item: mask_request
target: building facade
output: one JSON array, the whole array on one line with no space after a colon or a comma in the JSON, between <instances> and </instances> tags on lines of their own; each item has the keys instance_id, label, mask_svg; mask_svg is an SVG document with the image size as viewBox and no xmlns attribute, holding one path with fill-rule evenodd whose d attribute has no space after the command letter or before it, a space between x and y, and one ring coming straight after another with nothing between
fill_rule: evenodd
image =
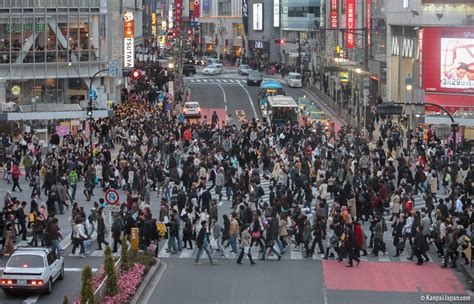
<instances>
[{"instance_id":1,"label":"building facade","mask_svg":"<svg viewBox=\"0 0 474 304\"><path fill-rule=\"evenodd\" d=\"M386 1L387 45L386 51L387 61L387 100L392 101L418 104L423 103L431 103L443 106L452 113L470 113L474 112L474 57L472 50L474 43L474 2L467 0L444 1L423 0L419 1ZM421 115L431 112L441 112L439 108L431 106L423 107L405 107L405 113L415 120ZM412 126L416 125L420 121L412 121Z\"/></svg>"},{"instance_id":2,"label":"building facade","mask_svg":"<svg viewBox=\"0 0 474 304\"><path fill-rule=\"evenodd\" d=\"M277 62L281 62L280 45L280 26L278 20L280 17L280 12L274 12L274 1L254 0L242 0L248 4L248 31L247 35L248 39L248 47L249 57L257 58L263 61Z\"/></svg>"},{"instance_id":3,"label":"building facade","mask_svg":"<svg viewBox=\"0 0 474 304\"><path fill-rule=\"evenodd\" d=\"M3 120L23 120L78 119L85 118L84 104L88 99L88 90L93 88L97 93L95 117L108 116L107 106L119 100L122 82L121 71L123 64L123 23L122 11L128 9L135 10L135 1L129 5L120 1L92 0L73 0L41 1L42 5L38 5L40 1L26 0L19 1L7 0L0 0L0 100L3 110L8 113L1 116ZM112 60L118 69L114 76L105 72L98 74L90 87L89 79L100 70L107 69Z\"/></svg>"},{"instance_id":4,"label":"building facade","mask_svg":"<svg viewBox=\"0 0 474 304\"><path fill-rule=\"evenodd\" d=\"M200 12L199 17L194 19L201 23L202 35L202 42L205 55L212 55L221 58L225 58L233 60L244 55L246 47L245 33L242 21L242 0L201 0L199 8Z\"/></svg>"},{"instance_id":5,"label":"building facade","mask_svg":"<svg viewBox=\"0 0 474 304\"><path fill-rule=\"evenodd\" d=\"M274 4L280 2L281 23L280 26L281 32L280 37L285 43L281 45L281 56L284 62L291 65L301 64L308 53L308 41L309 35L308 30L319 28L321 12L321 0L274 0Z\"/></svg>"}]
</instances>

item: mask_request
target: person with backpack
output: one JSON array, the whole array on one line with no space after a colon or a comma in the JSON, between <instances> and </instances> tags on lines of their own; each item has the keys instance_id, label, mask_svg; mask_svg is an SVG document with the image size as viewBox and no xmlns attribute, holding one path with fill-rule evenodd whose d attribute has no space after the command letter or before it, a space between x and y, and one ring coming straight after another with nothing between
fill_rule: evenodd
<instances>
[{"instance_id":1,"label":"person with backpack","mask_svg":"<svg viewBox=\"0 0 474 304\"><path fill-rule=\"evenodd\" d=\"M35 213L34 220L32 226L33 237L31 241L27 244L34 247L38 247L38 239L41 240L41 245L43 248L44 244L44 237L43 235L45 220L42 214L39 211Z\"/></svg>"}]
</instances>

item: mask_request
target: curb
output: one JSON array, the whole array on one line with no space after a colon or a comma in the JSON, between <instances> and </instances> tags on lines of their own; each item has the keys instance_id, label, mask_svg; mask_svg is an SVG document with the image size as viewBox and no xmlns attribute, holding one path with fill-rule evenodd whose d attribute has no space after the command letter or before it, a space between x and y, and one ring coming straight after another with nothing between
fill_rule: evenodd
<instances>
[{"instance_id":1,"label":"curb","mask_svg":"<svg viewBox=\"0 0 474 304\"><path fill-rule=\"evenodd\" d=\"M157 259L157 263L151 268L143 280L138 290L129 303L132 304L144 304L148 303L149 299L150 299L152 294L159 282L161 278L167 267L167 265L159 259Z\"/></svg>"}]
</instances>

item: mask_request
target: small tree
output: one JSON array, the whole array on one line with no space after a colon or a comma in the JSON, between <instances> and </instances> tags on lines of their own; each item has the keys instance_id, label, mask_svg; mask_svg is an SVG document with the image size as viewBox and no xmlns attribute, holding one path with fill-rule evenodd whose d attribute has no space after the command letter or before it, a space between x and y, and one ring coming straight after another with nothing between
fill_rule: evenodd
<instances>
[{"instance_id":1,"label":"small tree","mask_svg":"<svg viewBox=\"0 0 474 304\"><path fill-rule=\"evenodd\" d=\"M130 261L128 244L127 242L127 238L124 236L121 241L121 270L124 271L129 270L131 267L132 266Z\"/></svg>"},{"instance_id":2,"label":"small tree","mask_svg":"<svg viewBox=\"0 0 474 304\"><path fill-rule=\"evenodd\" d=\"M106 246L105 253L105 260L104 265L105 273L107 277L106 288L107 286L107 294L109 295L113 295L117 294L118 290L117 283L118 279L117 278L117 274L114 266L114 262L111 249L110 246Z\"/></svg>"},{"instance_id":3,"label":"small tree","mask_svg":"<svg viewBox=\"0 0 474 304\"><path fill-rule=\"evenodd\" d=\"M64 295L63 304L69 304L69 299L67 295Z\"/></svg>"},{"instance_id":4,"label":"small tree","mask_svg":"<svg viewBox=\"0 0 474 304\"><path fill-rule=\"evenodd\" d=\"M96 302L94 295L94 293L92 283L92 270L90 266L86 265L83 270L82 273L82 286L81 290L80 303L83 304L95 304ZM66 296L65 299L66 301Z\"/></svg>"}]
</instances>

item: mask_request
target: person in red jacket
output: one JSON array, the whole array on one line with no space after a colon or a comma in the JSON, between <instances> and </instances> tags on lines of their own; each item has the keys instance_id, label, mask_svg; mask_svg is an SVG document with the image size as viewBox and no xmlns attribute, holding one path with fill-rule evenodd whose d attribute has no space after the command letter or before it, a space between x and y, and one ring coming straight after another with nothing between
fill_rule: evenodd
<instances>
[{"instance_id":1,"label":"person in red jacket","mask_svg":"<svg viewBox=\"0 0 474 304\"><path fill-rule=\"evenodd\" d=\"M22 190L19 184L19 179L21 175L22 175L17 163L14 163L11 169L11 173L13 182L12 192L15 192L16 187L17 188L22 192Z\"/></svg>"},{"instance_id":2,"label":"person in red jacket","mask_svg":"<svg viewBox=\"0 0 474 304\"><path fill-rule=\"evenodd\" d=\"M365 239L366 239L360 223L356 220L353 222L354 226L355 240L356 245L356 249L360 251L361 249L363 252L365 257L367 254L365 243Z\"/></svg>"}]
</instances>

